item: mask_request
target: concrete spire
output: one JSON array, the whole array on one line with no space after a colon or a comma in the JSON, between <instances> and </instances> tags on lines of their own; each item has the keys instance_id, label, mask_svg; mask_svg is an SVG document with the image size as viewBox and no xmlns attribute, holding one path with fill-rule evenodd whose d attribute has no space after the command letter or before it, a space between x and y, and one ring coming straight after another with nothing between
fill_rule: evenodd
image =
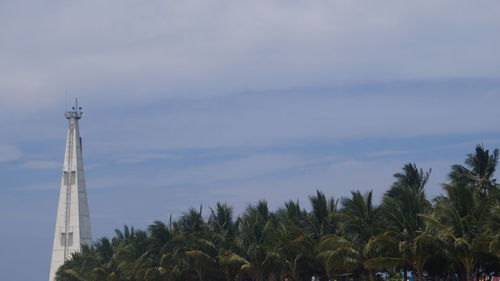
<instances>
[{"instance_id":1,"label":"concrete spire","mask_svg":"<svg viewBox=\"0 0 500 281\"><path fill-rule=\"evenodd\" d=\"M91 232L90 221L85 182L82 155L82 143L80 135L78 122L82 115L81 109L76 101L75 106L69 111L65 113L65 117L69 120L69 125L65 150L65 154L61 182L57 215L54 238L49 281L54 281L55 275L58 269L66 260L70 258L72 253L80 251L82 245L91 245Z\"/></svg>"}]
</instances>

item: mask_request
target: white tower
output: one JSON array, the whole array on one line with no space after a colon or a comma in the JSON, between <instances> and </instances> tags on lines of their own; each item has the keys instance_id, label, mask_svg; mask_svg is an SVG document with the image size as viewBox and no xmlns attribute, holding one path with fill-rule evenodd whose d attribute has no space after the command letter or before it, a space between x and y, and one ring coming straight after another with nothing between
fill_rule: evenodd
<instances>
[{"instance_id":1,"label":"white tower","mask_svg":"<svg viewBox=\"0 0 500 281\"><path fill-rule=\"evenodd\" d=\"M59 267L75 252L80 251L82 245L91 245L91 234L90 221L85 182L82 155L82 143L79 131L78 121L82 116L81 108L76 101L75 107L72 110L65 113L65 117L69 120L69 125L66 144L59 199L54 238L49 281L54 281L55 275Z\"/></svg>"}]
</instances>

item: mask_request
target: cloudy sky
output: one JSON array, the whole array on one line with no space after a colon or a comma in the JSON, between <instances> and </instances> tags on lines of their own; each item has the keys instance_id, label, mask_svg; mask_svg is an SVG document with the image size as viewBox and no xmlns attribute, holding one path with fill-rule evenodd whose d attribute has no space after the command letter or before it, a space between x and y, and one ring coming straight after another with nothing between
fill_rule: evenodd
<instances>
[{"instance_id":1,"label":"cloudy sky","mask_svg":"<svg viewBox=\"0 0 500 281\"><path fill-rule=\"evenodd\" d=\"M405 1L197 0L172 1L168 0L73 0L22 1L0 0L0 204L0 279L14 281L47 281L67 121L63 115L77 95L85 113L81 122L88 191L94 238L112 234L114 229L126 224L143 227L155 220L179 215L189 207L203 205L205 209L219 201L227 201L239 212L256 200L267 199L273 208L290 199L299 199L305 208L309 208L307 196L319 189L335 197L348 196L350 190L375 190L378 199L393 181L392 175L406 163L413 162L425 169L433 169L427 192L430 196L438 196L451 164L461 163L479 142L491 149L500 147L500 1Z\"/></svg>"}]
</instances>

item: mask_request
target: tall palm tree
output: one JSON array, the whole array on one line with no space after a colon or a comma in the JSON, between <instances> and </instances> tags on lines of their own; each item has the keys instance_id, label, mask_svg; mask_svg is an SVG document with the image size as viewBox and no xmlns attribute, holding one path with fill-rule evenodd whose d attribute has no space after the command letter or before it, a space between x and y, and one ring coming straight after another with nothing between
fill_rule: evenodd
<instances>
[{"instance_id":1,"label":"tall palm tree","mask_svg":"<svg viewBox=\"0 0 500 281\"><path fill-rule=\"evenodd\" d=\"M229 250L234 243L234 240L237 234L239 222L234 219L233 214L233 209L225 203L221 204L220 202L217 202L215 209L210 208L210 215L208 221L208 226L209 230L213 236L213 240L217 248L223 248Z\"/></svg>"},{"instance_id":2,"label":"tall palm tree","mask_svg":"<svg viewBox=\"0 0 500 281\"><path fill-rule=\"evenodd\" d=\"M486 225L486 229L491 238L491 241L489 245L489 252L495 254L500 259L500 230L499 232L500 226L500 201L496 201L498 202L493 203L491 209L491 213Z\"/></svg>"},{"instance_id":3,"label":"tall palm tree","mask_svg":"<svg viewBox=\"0 0 500 281\"><path fill-rule=\"evenodd\" d=\"M428 214L431 210L431 203L426 199L425 192L425 186L430 176L431 170L425 172L412 163L408 163L403 168L403 172L394 174L396 181L392 186L384 195L383 202L381 207L387 228L385 232L375 237L372 244L377 245L386 252L384 257L379 258L379 262L394 266L398 264L405 268L404 272L406 277L406 269L408 266L414 270L417 280L422 278L424 266L430 256L432 249L432 241L425 231L426 226L424 220L419 216L422 214Z\"/></svg>"},{"instance_id":4,"label":"tall palm tree","mask_svg":"<svg viewBox=\"0 0 500 281\"><path fill-rule=\"evenodd\" d=\"M446 245L446 251L451 259L454 260L464 268L466 280L471 281L473 278L473 273L477 267L478 263L479 255L488 243L488 233L485 227L488 222L488 214L491 207L491 202L484 200L479 193L471 189L463 183L457 183L444 186L447 195L438 197L434 211L432 215L423 216L437 234L436 237Z\"/></svg>"},{"instance_id":5,"label":"tall palm tree","mask_svg":"<svg viewBox=\"0 0 500 281\"><path fill-rule=\"evenodd\" d=\"M149 246L149 255L152 260L155 267L157 267L159 264L167 246L168 242L172 240L173 236L174 236L173 231L171 224L168 225L161 221L156 220L152 224L148 226Z\"/></svg>"},{"instance_id":6,"label":"tall palm tree","mask_svg":"<svg viewBox=\"0 0 500 281\"><path fill-rule=\"evenodd\" d=\"M210 208L210 215L208 221L208 226L215 246L217 250L216 260L227 281L234 280L243 265L248 263L245 259L238 254L238 250L235 244L235 240L238 230L239 221L236 221L233 217L233 209L225 203L223 204L217 202L215 209Z\"/></svg>"},{"instance_id":7,"label":"tall palm tree","mask_svg":"<svg viewBox=\"0 0 500 281\"><path fill-rule=\"evenodd\" d=\"M199 210L194 209L196 208L191 208L180 217L173 225L176 231L183 235L189 235L203 233L207 230L205 221L203 220L202 213L202 209L201 205Z\"/></svg>"},{"instance_id":8,"label":"tall palm tree","mask_svg":"<svg viewBox=\"0 0 500 281\"><path fill-rule=\"evenodd\" d=\"M465 166L461 165L453 165L449 177L452 183L462 183L470 186L484 195L493 187L497 187L496 180L492 178L495 172L498 161L499 151L498 149L494 149L492 153L482 145L477 145L474 154L468 154L465 162Z\"/></svg>"},{"instance_id":9,"label":"tall palm tree","mask_svg":"<svg viewBox=\"0 0 500 281\"><path fill-rule=\"evenodd\" d=\"M394 176L397 180L395 183L397 185L401 185L409 187L413 190L417 190L419 191L423 190L429 179L432 169L426 172L423 171L423 169L418 169L415 163L408 163L402 168L404 172L400 173L395 173Z\"/></svg>"},{"instance_id":10,"label":"tall palm tree","mask_svg":"<svg viewBox=\"0 0 500 281\"><path fill-rule=\"evenodd\" d=\"M301 208L298 201L286 201L284 207L279 209L277 213L279 223L277 231L278 249L280 257L281 273L280 279L284 279L287 275L293 280L299 280L302 273L305 272L307 265L307 260L314 260L314 255L313 251L314 247L314 242L306 228L307 216L307 212Z\"/></svg>"},{"instance_id":11,"label":"tall palm tree","mask_svg":"<svg viewBox=\"0 0 500 281\"><path fill-rule=\"evenodd\" d=\"M277 214L280 220L281 221L285 221L292 224L304 226L305 221L306 223L307 216L307 212L303 209L302 209L298 200L296 201L288 200L290 201L285 202L283 207L279 209L278 208Z\"/></svg>"},{"instance_id":12,"label":"tall palm tree","mask_svg":"<svg viewBox=\"0 0 500 281\"><path fill-rule=\"evenodd\" d=\"M117 243L114 254L114 260L117 264L118 270L127 278L131 280L135 280L139 274L141 276L145 268L151 267L153 263L151 253L149 246L149 241L147 233L145 231L132 229L127 235L124 235L125 239Z\"/></svg>"},{"instance_id":13,"label":"tall palm tree","mask_svg":"<svg viewBox=\"0 0 500 281\"><path fill-rule=\"evenodd\" d=\"M341 232L348 236L352 237L352 240L362 241L365 243L373 236L379 233L381 229L380 220L380 208L374 205L372 192L371 190L363 195L360 191L355 191L351 192L351 198L343 198L341 202L342 204L342 208L340 213L341 219Z\"/></svg>"},{"instance_id":14,"label":"tall palm tree","mask_svg":"<svg viewBox=\"0 0 500 281\"><path fill-rule=\"evenodd\" d=\"M240 272L242 266L248 265L250 263L240 255L234 252L223 249L220 249L217 258L217 262L226 279L226 281L230 281L235 280L236 275Z\"/></svg>"},{"instance_id":15,"label":"tall palm tree","mask_svg":"<svg viewBox=\"0 0 500 281\"><path fill-rule=\"evenodd\" d=\"M162 257L159 265L158 270L163 281L172 281L179 280L181 277L186 275L186 271L190 269L189 266L188 261L184 258L182 254L171 251L167 251Z\"/></svg>"},{"instance_id":16,"label":"tall palm tree","mask_svg":"<svg viewBox=\"0 0 500 281\"><path fill-rule=\"evenodd\" d=\"M152 246L153 247L158 249L162 249L172 238L173 235L171 227L166 225L164 222L156 220L152 224L148 226L148 232L151 240Z\"/></svg>"},{"instance_id":17,"label":"tall palm tree","mask_svg":"<svg viewBox=\"0 0 500 281\"><path fill-rule=\"evenodd\" d=\"M92 270L97 267L99 262L96 253L92 247L87 246L83 246L80 252L73 253L68 261L67 261L60 267L56 273L55 280L58 281L90 281L92 277L91 274Z\"/></svg>"},{"instance_id":18,"label":"tall palm tree","mask_svg":"<svg viewBox=\"0 0 500 281\"><path fill-rule=\"evenodd\" d=\"M187 262L182 264L187 265L191 268L185 268L185 271L193 270L200 281L204 281L207 273L215 264L216 249L213 243L210 239L207 226L202 216L201 206L199 211L193 208L189 208L188 212L184 213L174 225L175 230L177 234L171 242L169 246L176 257Z\"/></svg>"},{"instance_id":19,"label":"tall palm tree","mask_svg":"<svg viewBox=\"0 0 500 281\"><path fill-rule=\"evenodd\" d=\"M310 214L308 218L308 226L312 235L315 240L319 240L324 235L336 233L338 229L338 216L337 211L338 201L332 197L328 199L326 197L322 192L318 190L315 196L311 196L309 197L312 208L312 212Z\"/></svg>"},{"instance_id":20,"label":"tall palm tree","mask_svg":"<svg viewBox=\"0 0 500 281\"><path fill-rule=\"evenodd\" d=\"M255 205L248 206L242 216L240 227L240 235L238 243L240 248L243 252L243 256L250 263L242 268L248 270L254 277L255 281L263 281L267 274L271 272L276 266L279 256L277 249L276 232L276 217L269 209L266 201L260 201Z\"/></svg>"},{"instance_id":21,"label":"tall palm tree","mask_svg":"<svg viewBox=\"0 0 500 281\"><path fill-rule=\"evenodd\" d=\"M91 246L83 245L81 251L73 254L69 260L64 263L56 274L56 280L61 281L108 281L117 280L121 275L115 263L113 262L114 248L108 238L101 238Z\"/></svg>"},{"instance_id":22,"label":"tall palm tree","mask_svg":"<svg viewBox=\"0 0 500 281\"><path fill-rule=\"evenodd\" d=\"M370 280L375 280L373 261L370 260L374 257L368 247L370 240L377 234L381 232L380 217L380 209L374 206L372 200L372 190L364 195L359 191L351 192L351 198L343 198L341 202L343 207L339 213L341 219L340 228L340 235L328 235L321 240L318 246L318 257L322 262L326 271L331 279L336 272L348 273L357 270L365 271Z\"/></svg>"},{"instance_id":23,"label":"tall palm tree","mask_svg":"<svg viewBox=\"0 0 500 281\"><path fill-rule=\"evenodd\" d=\"M97 255L99 259L99 264L93 269L92 274L95 281L105 281L112 280L120 275L117 265L113 260L115 248L111 242L108 238L105 237L98 240L93 246Z\"/></svg>"}]
</instances>

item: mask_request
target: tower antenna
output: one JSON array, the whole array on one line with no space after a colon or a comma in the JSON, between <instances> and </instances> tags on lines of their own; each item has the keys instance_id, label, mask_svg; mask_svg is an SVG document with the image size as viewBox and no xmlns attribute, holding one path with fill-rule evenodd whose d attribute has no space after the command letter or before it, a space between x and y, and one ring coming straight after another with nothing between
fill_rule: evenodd
<instances>
[{"instance_id":1,"label":"tower antenna","mask_svg":"<svg viewBox=\"0 0 500 281\"><path fill-rule=\"evenodd\" d=\"M82 116L83 112L81 111L81 107L78 106L78 100L75 96L75 104L76 105L72 106L72 109L66 112L65 115L67 119L74 118L80 119Z\"/></svg>"}]
</instances>

